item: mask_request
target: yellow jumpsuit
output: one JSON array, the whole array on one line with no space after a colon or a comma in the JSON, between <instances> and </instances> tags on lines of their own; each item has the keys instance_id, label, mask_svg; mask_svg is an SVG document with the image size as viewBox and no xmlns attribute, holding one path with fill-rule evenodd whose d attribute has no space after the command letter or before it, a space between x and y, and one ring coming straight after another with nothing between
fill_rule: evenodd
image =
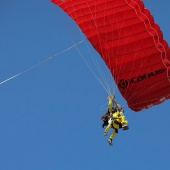
<instances>
[{"instance_id":1,"label":"yellow jumpsuit","mask_svg":"<svg viewBox=\"0 0 170 170\"><path fill-rule=\"evenodd\" d=\"M118 133L118 129L121 128L122 123L123 124L128 125L128 122L125 118L125 116L121 115L120 112L117 112L113 113L113 118L114 119L110 118L109 123L106 129L105 130L105 131L107 134L111 127L112 129L113 127L113 133L110 137L111 140L113 140L116 136Z\"/></svg>"},{"instance_id":2,"label":"yellow jumpsuit","mask_svg":"<svg viewBox=\"0 0 170 170\"><path fill-rule=\"evenodd\" d=\"M112 129L113 127L113 133L110 137L111 140L113 140L116 136L118 133L118 129L121 128L122 124L127 125L128 125L128 122L125 118L125 116L120 114L120 112L116 111L118 112L112 113L112 107L113 101L111 100L110 99L108 104L109 112L112 114L110 115L111 117L108 122L109 123L105 130L105 133L108 133L111 127Z\"/></svg>"}]
</instances>

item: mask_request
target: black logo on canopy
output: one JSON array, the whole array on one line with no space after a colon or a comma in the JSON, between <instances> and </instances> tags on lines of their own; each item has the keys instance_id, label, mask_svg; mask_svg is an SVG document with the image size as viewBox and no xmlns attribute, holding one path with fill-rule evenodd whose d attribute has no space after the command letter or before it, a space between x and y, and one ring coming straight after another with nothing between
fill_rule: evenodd
<instances>
[{"instance_id":1,"label":"black logo on canopy","mask_svg":"<svg viewBox=\"0 0 170 170\"><path fill-rule=\"evenodd\" d=\"M135 77L125 80L126 79L121 79L118 84L119 88L124 89L125 89L130 85L136 83L141 82L145 80L156 76L164 72L165 72L166 69L160 69L158 70L157 70L153 72L147 73L143 75Z\"/></svg>"}]
</instances>

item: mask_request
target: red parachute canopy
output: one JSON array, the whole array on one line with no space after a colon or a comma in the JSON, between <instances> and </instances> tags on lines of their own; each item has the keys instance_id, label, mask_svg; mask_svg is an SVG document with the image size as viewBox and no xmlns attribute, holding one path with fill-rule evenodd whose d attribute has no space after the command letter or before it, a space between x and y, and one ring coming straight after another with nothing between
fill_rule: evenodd
<instances>
[{"instance_id":1,"label":"red parachute canopy","mask_svg":"<svg viewBox=\"0 0 170 170\"><path fill-rule=\"evenodd\" d=\"M144 8L144 3L140 0L53 0L51 1L64 10L78 25L91 43L101 56L110 70L121 93L126 100L130 108L135 111L139 111L161 103L170 97L170 50L166 41L164 41L162 32L157 24L155 23L153 18L148 9Z\"/></svg>"}]
</instances>

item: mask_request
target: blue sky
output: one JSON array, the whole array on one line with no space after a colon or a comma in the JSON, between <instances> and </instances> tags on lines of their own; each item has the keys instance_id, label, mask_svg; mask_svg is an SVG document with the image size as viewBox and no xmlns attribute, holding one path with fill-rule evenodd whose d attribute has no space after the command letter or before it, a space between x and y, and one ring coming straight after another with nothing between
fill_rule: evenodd
<instances>
[{"instance_id":1,"label":"blue sky","mask_svg":"<svg viewBox=\"0 0 170 170\"><path fill-rule=\"evenodd\" d=\"M100 118L105 110L100 109L107 101L107 94L86 65L76 48L62 52L70 47L75 43L82 42L83 38L74 24L53 4L48 0L10 0L6 1L0 1L0 19L1 23L0 32L0 80L1 82L24 71L24 73L0 85L0 104L1 108L0 119L0 170L87 170L96 169L100 170L113 168L121 170L125 169L152 170L169 169L170 147L170 137L169 126L170 116L169 111L170 105L170 101L165 102L148 110L136 113L127 108L126 102L116 91L118 103L123 103L126 111L126 116L129 121L130 127L129 131L120 131L114 142L114 146L110 147L107 142L107 137L102 136L104 131L101 126ZM145 5L151 12L163 31L165 40L170 44L169 29L170 31L169 8L169 0L155 1L145 1ZM48 61L28 71L27 70L47 59ZM84 48L83 43L77 47L83 51ZM92 53L98 57L97 53L91 48ZM66 19L70 28L65 22ZM50 60L51 56L56 56Z\"/></svg>"}]
</instances>

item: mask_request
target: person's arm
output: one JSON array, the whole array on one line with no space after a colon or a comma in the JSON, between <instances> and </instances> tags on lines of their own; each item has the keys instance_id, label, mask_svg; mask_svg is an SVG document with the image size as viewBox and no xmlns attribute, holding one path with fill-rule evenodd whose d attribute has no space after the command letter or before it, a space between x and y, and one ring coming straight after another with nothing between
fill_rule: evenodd
<instances>
[{"instance_id":1,"label":"person's arm","mask_svg":"<svg viewBox=\"0 0 170 170\"><path fill-rule=\"evenodd\" d=\"M112 107L113 101L114 100L110 99L109 98L108 107L110 114L112 111Z\"/></svg>"}]
</instances>

